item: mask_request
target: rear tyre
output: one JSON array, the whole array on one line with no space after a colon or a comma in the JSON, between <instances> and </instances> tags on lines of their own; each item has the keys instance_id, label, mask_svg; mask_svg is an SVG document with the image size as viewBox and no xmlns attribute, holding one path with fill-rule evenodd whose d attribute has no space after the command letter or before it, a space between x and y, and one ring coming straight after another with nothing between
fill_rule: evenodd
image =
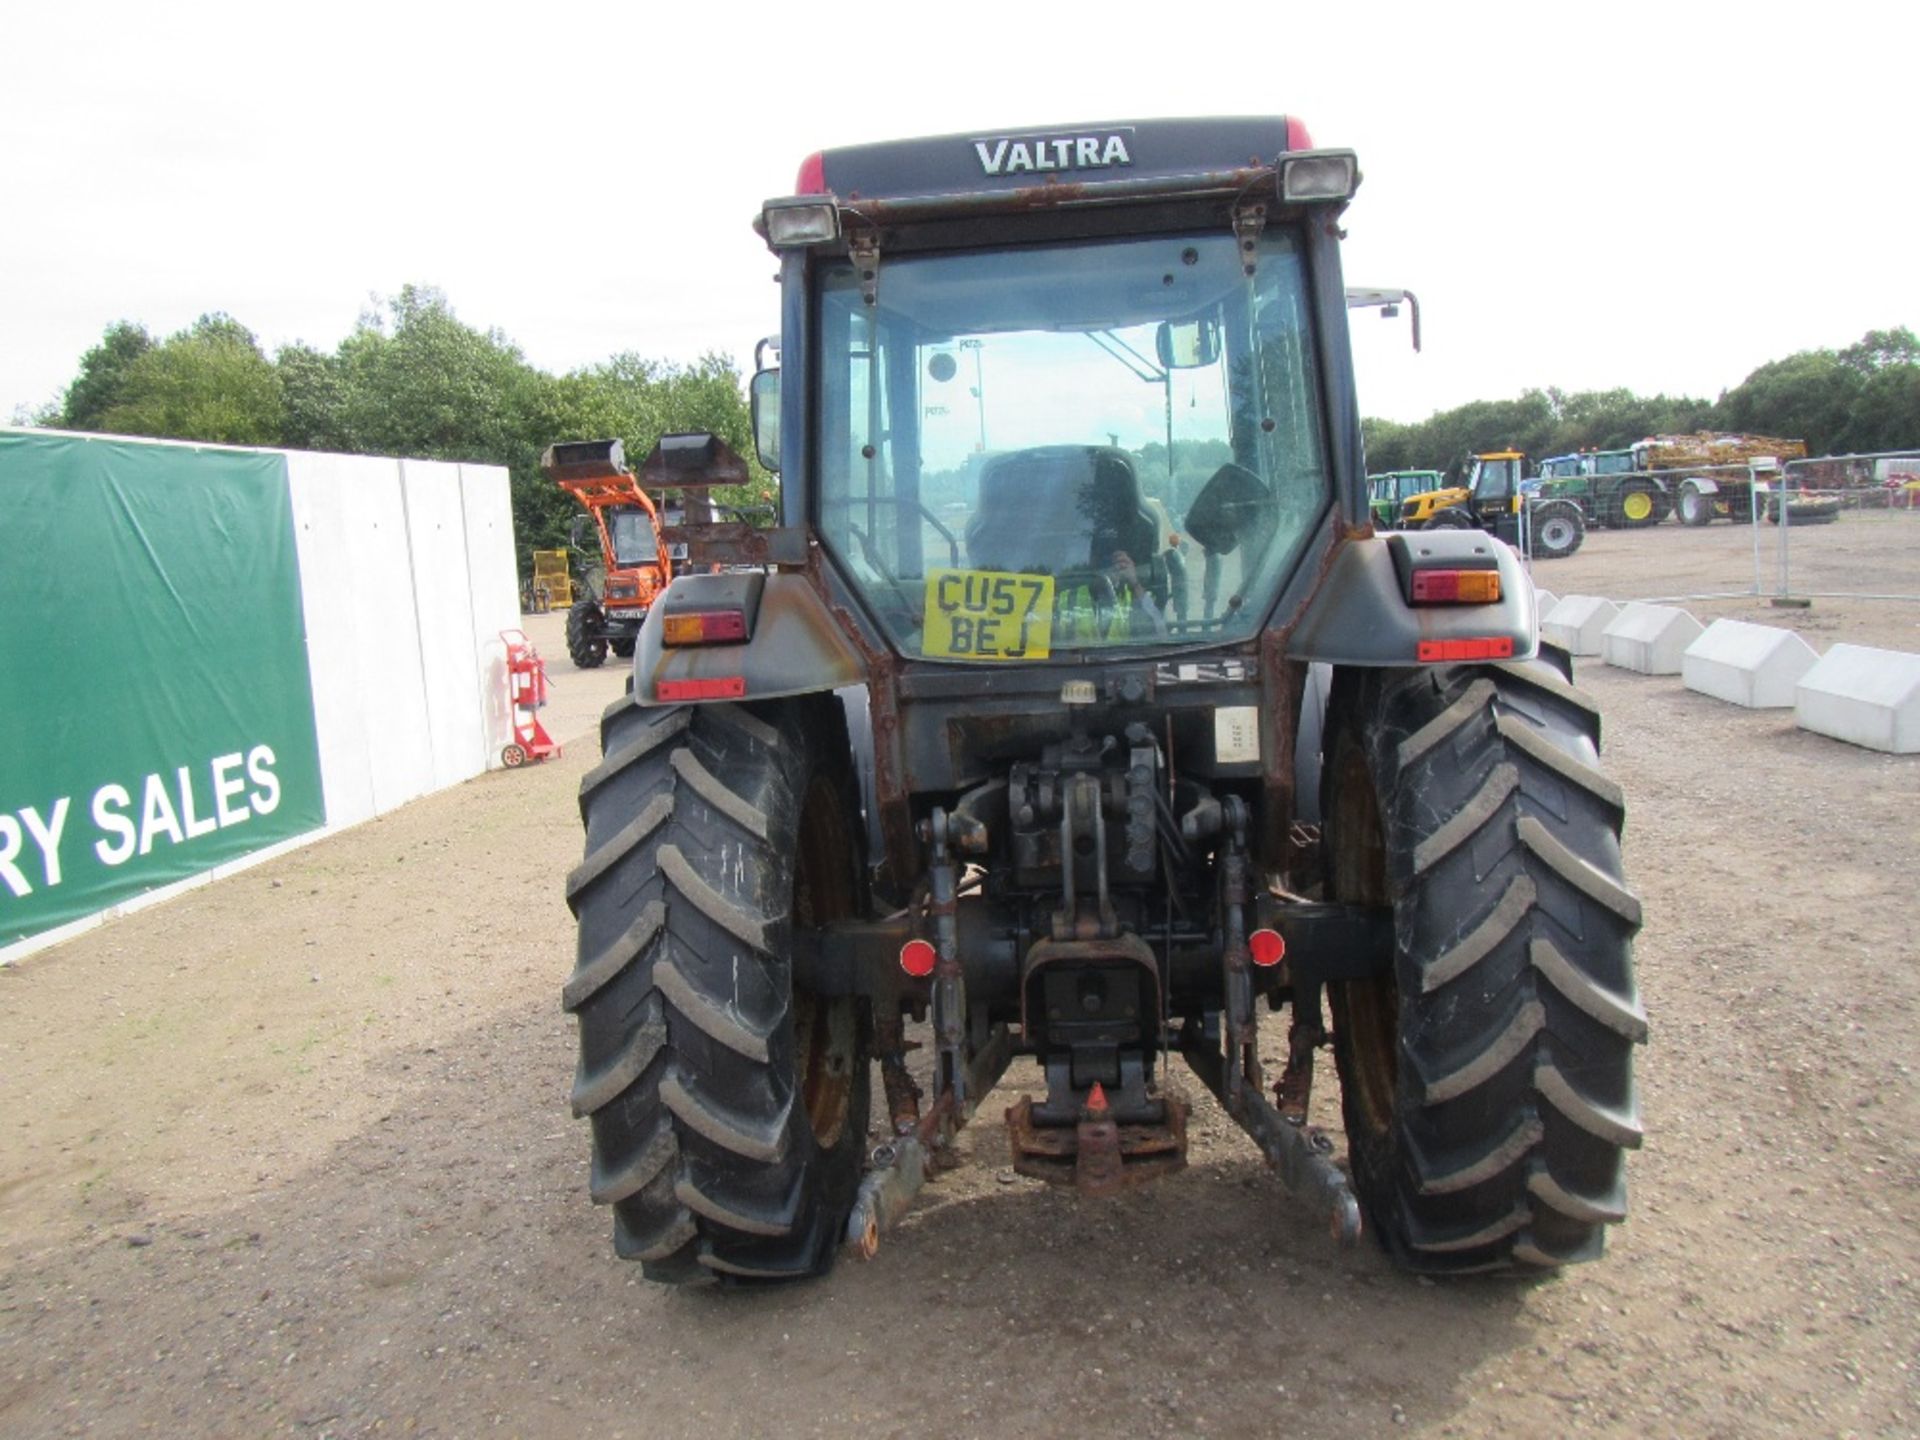
<instances>
[{"instance_id":1,"label":"rear tyre","mask_svg":"<svg viewBox=\"0 0 1920 1440\"><path fill-rule=\"evenodd\" d=\"M1397 940L1394 977L1330 986L1335 1048L1354 1185L1373 1231L1400 1267L1433 1273L1546 1268L1600 1256L1606 1226L1626 1217L1623 1150L1641 1143L1631 1050L1646 1037L1630 957L1641 908L1620 877L1621 792L1597 768L1598 715L1552 664L1536 661L1510 666L1342 674L1328 719L1331 741L1324 799L1329 892L1340 901L1393 907Z\"/></svg>"},{"instance_id":2,"label":"rear tyre","mask_svg":"<svg viewBox=\"0 0 1920 1440\"><path fill-rule=\"evenodd\" d=\"M1552 501L1532 506L1529 512L1529 522L1532 528L1532 553L1536 558L1545 559L1565 558L1576 552L1584 540L1585 530L1584 516L1577 506L1568 501Z\"/></svg>"},{"instance_id":3,"label":"rear tyre","mask_svg":"<svg viewBox=\"0 0 1920 1440\"><path fill-rule=\"evenodd\" d=\"M790 955L796 934L860 910L860 848L839 703L802 702L755 711L732 705L643 709L627 696L602 719L604 759L581 783L587 856L568 879L568 898L578 920L578 964L562 995L579 1022L579 1060L571 1105L593 1123L592 1199L614 1207L614 1251L662 1282L787 1280L822 1273L831 1263L859 1182L870 1106L866 1019L851 998L817 996L794 983Z\"/></svg>"},{"instance_id":4,"label":"rear tyre","mask_svg":"<svg viewBox=\"0 0 1920 1440\"><path fill-rule=\"evenodd\" d=\"M1428 521L1426 528L1433 529L1472 529L1477 527L1473 518L1463 507L1453 506L1437 510Z\"/></svg>"},{"instance_id":5,"label":"rear tyre","mask_svg":"<svg viewBox=\"0 0 1920 1440\"><path fill-rule=\"evenodd\" d=\"M1691 481L1685 481L1681 486L1676 507L1680 523L1685 527L1695 528L1708 525L1713 517L1713 498Z\"/></svg>"},{"instance_id":6,"label":"rear tyre","mask_svg":"<svg viewBox=\"0 0 1920 1440\"><path fill-rule=\"evenodd\" d=\"M606 659L608 644L602 633L604 622L603 612L597 603L589 599L577 602L569 609L566 624L567 651L577 668L587 669L598 668Z\"/></svg>"}]
</instances>

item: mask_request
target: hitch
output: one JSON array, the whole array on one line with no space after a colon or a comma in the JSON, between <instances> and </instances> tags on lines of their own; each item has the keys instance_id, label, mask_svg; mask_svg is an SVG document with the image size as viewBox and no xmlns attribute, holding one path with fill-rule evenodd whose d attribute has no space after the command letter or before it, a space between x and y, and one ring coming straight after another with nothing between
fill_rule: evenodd
<instances>
[{"instance_id":1,"label":"hitch","mask_svg":"<svg viewBox=\"0 0 1920 1440\"><path fill-rule=\"evenodd\" d=\"M1024 1098L1005 1112L1015 1172L1054 1184L1071 1185L1088 1196L1108 1195L1182 1169L1186 1165L1188 1103L1170 1090L1141 1108L1137 1118L1123 1120L1112 1107L1101 1083L1095 1082L1074 1124L1044 1124L1037 1118L1031 1098Z\"/></svg>"}]
</instances>

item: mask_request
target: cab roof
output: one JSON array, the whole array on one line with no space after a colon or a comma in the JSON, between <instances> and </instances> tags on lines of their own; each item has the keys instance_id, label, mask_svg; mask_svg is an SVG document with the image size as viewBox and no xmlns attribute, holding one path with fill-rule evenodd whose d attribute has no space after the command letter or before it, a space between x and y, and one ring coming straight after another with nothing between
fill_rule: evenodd
<instances>
[{"instance_id":1,"label":"cab roof","mask_svg":"<svg viewBox=\"0 0 1920 1440\"><path fill-rule=\"evenodd\" d=\"M809 157L801 169L797 191L802 194L832 193L843 201L1018 190L1041 185L1181 177L1270 167L1285 153L1313 148L1305 126L1294 116L1146 120L974 132L831 149Z\"/></svg>"}]
</instances>

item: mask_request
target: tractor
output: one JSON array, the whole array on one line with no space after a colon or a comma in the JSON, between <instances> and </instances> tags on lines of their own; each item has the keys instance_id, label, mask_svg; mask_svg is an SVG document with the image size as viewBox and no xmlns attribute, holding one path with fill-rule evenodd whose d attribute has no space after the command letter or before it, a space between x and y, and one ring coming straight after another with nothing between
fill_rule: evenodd
<instances>
[{"instance_id":1,"label":"tractor","mask_svg":"<svg viewBox=\"0 0 1920 1440\"><path fill-rule=\"evenodd\" d=\"M1402 526L1408 530L1481 529L1539 559L1565 558L1579 549L1586 532L1585 516L1578 504L1568 499L1536 499L1525 492L1526 457L1518 451L1504 450L1475 455L1469 458L1464 485L1418 494L1402 504Z\"/></svg>"},{"instance_id":2,"label":"tractor","mask_svg":"<svg viewBox=\"0 0 1920 1440\"><path fill-rule=\"evenodd\" d=\"M673 576L668 547L661 541L659 516L654 503L626 465L623 442L616 440L567 442L547 447L540 460L542 472L578 501L587 513L575 519L572 548L581 549L589 522L595 532L601 559L600 577L584 586L568 608L565 634L569 656L580 669L598 668L610 652L622 659L632 658L639 632L651 606Z\"/></svg>"},{"instance_id":3,"label":"tractor","mask_svg":"<svg viewBox=\"0 0 1920 1440\"><path fill-rule=\"evenodd\" d=\"M1371 515L1377 529L1390 529L1398 527L1407 502L1415 497L1443 489L1445 482L1441 472L1432 470L1403 470L1370 475L1368 481Z\"/></svg>"},{"instance_id":4,"label":"tractor","mask_svg":"<svg viewBox=\"0 0 1920 1440\"><path fill-rule=\"evenodd\" d=\"M1297 119L1148 121L878 143L814 154L756 222L781 271L781 366L752 377L753 443L781 488L774 526L688 520L661 535L690 554L641 627L629 693L602 718L602 758L581 781L585 857L566 879L578 953L561 995L579 1030L571 1107L591 1125L590 1198L612 1210L612 1247L656 1282L767 1285L823 1273L843 1251L871 1256L921 1190L962 1159L964 1133L1016 1062L1031 1083L1001 1114L1017 1173L1097 1197L1182 1178L1197 1105L1218 1105L1339 1244L1370 1233L1397 1265L1419 1272L1539 1271L1594 1258L1626 1211L1624 1153L1642 1138L1631 1061L1647 1030L1631 964L1641 907L1621 873L1622 791L1599 768L1599 714L1539 635L1532 589L1513 550L1480 532L1373 533L1338 251L1342 216L1361 178L1353 152L1315 147ZM744 462L711 434L665 435L641 468L642 484L694 496L742 478ZM1310 1120L1317 1055L1331 1047L1345 1148Z\"/></svg>"}]
</instances>

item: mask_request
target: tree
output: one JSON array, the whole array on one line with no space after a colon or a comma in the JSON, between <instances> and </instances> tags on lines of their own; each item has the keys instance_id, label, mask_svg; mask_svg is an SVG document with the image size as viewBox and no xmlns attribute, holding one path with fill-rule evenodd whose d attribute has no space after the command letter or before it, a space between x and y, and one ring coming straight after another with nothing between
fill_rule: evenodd
<instances>
[{"instance_id":1,"label":"tree","mask_svg":"<svg viewBox=\"0 0 1920 1440\"><path fill-rule=\"evenodd\" d=\"M93 427L126 434L256 445L275 445L281 436L283 403L280 376L262 354L251 332L227 315L215 313L201 317L194 326L135 356L125 367L112 401Z\"/></svg>"},{"instance_id":2,"label":"tree","mask_svg":"<svg viewBox=\"0 0 1920 1440\"><path fill-rule=\"evenodd\" d=\"M1832 350L1804 351L1761 366L1721 398L1714 411L1714 428L1803 440L1812 455L1831 453L1843 436L1865 380L1859 369L1843 364Z\"/></svg>"},{"instance_id":3,"label":"tree","mask_svg":"<svg viewBox=\"0 0 1920 1440\"><path fill-rule=\"evenodd\" d=\"M134 361L152 349L155 343L144 327L124 320L108 325L99 344L85 353L80 360L78 374L65 393L64 400L51 423L73 430L100 430L105 413L118 401L127 371Z\"/></svg>"},{"instance_id":4,"label":"tree","mask_svg":"<svg viewBox=\"0 0 1920 1440\"><path fill-rule=\"evenodd\" d=\"M1840 351L1837 357L1841 363L1868 375L1893 367L1920 365L1920 339L1906 326L1870 331L1859 342Z\"/></svg>"},{"instance_id":5,"label":"tree","mask_svg":"<svg viewBox=\"0 0 1920 1440\"><path fill-rule=\"evenodd\" d=\"M307 345L297 343L282 347L275 358L275 367L280 377L284 403L280 444L295 449L353 452L354 446L346 418L347 383L338 357L326 355Z\"/></svg>"}]
</instances>

